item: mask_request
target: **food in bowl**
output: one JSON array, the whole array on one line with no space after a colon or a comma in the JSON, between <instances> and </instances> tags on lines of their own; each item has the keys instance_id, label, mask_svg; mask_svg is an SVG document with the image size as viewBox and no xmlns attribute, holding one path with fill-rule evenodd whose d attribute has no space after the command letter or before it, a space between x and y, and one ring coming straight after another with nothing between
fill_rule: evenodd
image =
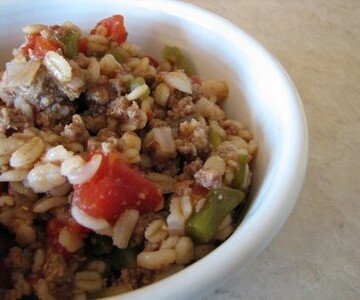
<instances>
[{"instance_id":1,"label":"food in bowl","mask_svg":"<svg viewBox=\"0 0 360 300\"><path fill-rule=\"evenodd\" d=\"M23 28L25 42L13 52L14 59L7 63L0 84L0 141L1 190L0 203L0 298L13 299L34 295L41 299L103 297L142 287L178 271L209 253L230 236L238 222L251 182L251 163L256 153L256 144L251 133L238 121L227 119L221 105L229 95L227 83L217 79L203 80L197 75L194 65L178 47L165 46L160 60L141 54L139 46L126 42L127 36L123 16L115 15L100 21L86 36L76 25L68 22L60 26L28 25Z\"/></svg>"}]
</instances>

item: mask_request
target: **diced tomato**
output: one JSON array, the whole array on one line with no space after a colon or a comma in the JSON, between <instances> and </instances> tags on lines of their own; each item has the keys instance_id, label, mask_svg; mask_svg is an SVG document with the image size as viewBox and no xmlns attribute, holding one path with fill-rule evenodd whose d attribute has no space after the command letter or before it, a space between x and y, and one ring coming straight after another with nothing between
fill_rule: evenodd
<instances>
[{"instance_id":1,"label":"diced tomato","mask_svg":"<svg viewBox=\"0 0 360 300\"><path fill-rule=\"evenodd\" d=\"M37 36L35 39L34 54L39 58L40 58L44 57L46 52L51 51L56 51L59 47L55 42L51 41L40 36Z\"/></svg>"},{"instance_id":2,"label":"diced tomato","mask_svg":"<svg viewBox=\"0 0 360 300\"><path fill-rule=\"evenodd\" d=\"M193 82L194 83L200 85L201 85L201 81L200 77L196 75L193 75L190 77Z\"/></svg>"},{"instance_id":3,"label":"diced tomato","mask_svg":"<svg viewBox=\"0 0 360 300\"><path fill-rule=\"evenodd\" d=\"M84 54L85 55L87 55L88 44L88 40L85 38L81 38L79 41L78 47L78 51Z\"/></svg>"},{"instance_id":4,"label":"diced tomato","mask_svg":"<svg viewBox=\"0 0 360 300\"><path fill-rule=\"evenodd\" d=\"M103 218L112 223L118 218L125 209L136 209L140 212L147 212L159 210L163 205L163 198L158 188L144 176L142 172L127 165L122 158L120 153L111 153L103 157L99 169L91 179L83 184L74 186L74 195L73 200L75 204L87 214L96 217Z\"/></svg>"},{"instance_id":5,"label":"diced tomato","mask_svg":"<svg viewBox=\"0 0 360 300\"><path fill-rule=\"evenodd\" d=\"M38 34L30 34L28 37L28 41L27 43L21 50L24 55L28 55L29 54L29 50L33 50L34 54L39 58L43 58L46 52L51 51L55 51L59 48L58 44L54 41L51 41L43 37Z\"/></svg>"},{"instance_id":6,"label":"diced tomato","mask_svg":"<svg viewBox=\"0 0 360 300\"><path fill-rule=\"evenodd\" d=\"M113 15L113 16L102 20L98 22L95 28L91 30L90 34L95 34L96 32L97 27L101 25L105 27L107 31L105 36L109 38L112 41L114 41L118 43L123 43L126 39L128 34L124 25L124 17L120 15Z\"/></svg>"},{"instance_id":7,"label":"diced tomato","mask_svg":"<svg viewBox=\"0 0 360 300\"><path fill-rule=\"evenodd\" d=\"M159 63L154 57L150 56L146 56L149 60L150 65L151 65L156 68L159 64Z\"/></svg>"},{"instance_id":8,"label":"diced tomato","mask_svg":"<svg viewBox=\"0 0 360 300\"><path fill-rule=\"evenodd\" d=\"M55 252L61 254L66 257L68 257L70 253L59 243L59 236L60 232L66 225L62 223L58 220L55 218L52 219L47 222L47 233L51 247Z\"/></svg>"},{"instance_id":9,"label":"diced tomato","mask_svg":"<svg viewBox=\"0 0 360 300\"><path fill-rule=\"evenodd\" d=\"M67 230L68 228L69 232L81 234L86 235L91 231L89 229L83 226L78 223L72 218L70 218L67 225Z\"/></svg>"},{"instance_id":10,"label":"diced tomato","mask_svg":"<svg viewBox=\"0 0 360 300\"><path fill-rule=\"evenodd\" d=\"M29 49L33 50L35 47L35 39L40 35L38 34L31 34L27 36L27 44L21 48L21 51L23 55L27 56L29 52Z\"/></svg>"}]
</instances>

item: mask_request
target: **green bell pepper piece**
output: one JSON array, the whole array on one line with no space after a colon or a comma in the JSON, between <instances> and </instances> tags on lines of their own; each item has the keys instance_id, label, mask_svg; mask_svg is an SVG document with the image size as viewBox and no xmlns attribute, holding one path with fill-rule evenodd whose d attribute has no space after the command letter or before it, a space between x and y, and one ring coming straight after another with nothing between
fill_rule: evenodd
<instances>
[{"instance_id":1,"label":"green bell pepper piece","mask_svg":"<svg viewBox=\"0 0 360 300\"><path fill-rule=\"evenodd\" d=\"M246 174L246 168L248 159L248 155L246 154L241 154L239 158L239 167L237 171L236 171L234 175L234 179L232 183L232 186L237 189L241 190L243 189L242 186L243 186Z\"/></svg>"},{"instance_id":2,"label":"green bell pepper piece","mask_svg":"<svg viewBox=\"0 0 360 300\"><path fill-rule=\"evenodd\" d=\"M212 240L217 231L218 227L228 214L237 206L245 200L245 194L241 191L225 187L221 187L221 188L212 190L207 196L205 204L199 212L191 216L187 224L187 231L191 238L196 241L202 243L207 243Z\"/></svg>"},{"instance_id":3,"label":"green bell pepper piece","mask_svg":"<svg viewBox=\"0 0 360 300\"><path fill-rule=\"evenodd\" d=\"M218 132L213 129L211 126L209 129L209 139L210 143L215 150L221 143L222 141L222 139Z\"/></svg>"},{"instance_id":4,"label":"green bell pepper piece","mask_svg":"<svg viewBox=\"0 0 360 300\"><path fill-rule=\"evenodd\" d=\"M67 30L61 40L64 45L64 49L65 55L67 58L72 59L77 56L78 52L78 43L79 37L78 33L72 30Z\"/></svg>"}]
</instances>

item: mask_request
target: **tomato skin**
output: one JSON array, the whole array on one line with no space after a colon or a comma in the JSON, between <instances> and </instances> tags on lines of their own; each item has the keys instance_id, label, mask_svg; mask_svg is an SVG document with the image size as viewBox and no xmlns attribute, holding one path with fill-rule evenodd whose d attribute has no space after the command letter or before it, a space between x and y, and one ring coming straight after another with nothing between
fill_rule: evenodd
<instances>
[{"instance_id":1,"label":"tomato skin","mask_svg":"<svg viewBox=\"0 0 360 300\"><path fill-rule=\"evenodd\" d=\"M80 185L75 185L73 201L79 208L89 215L96 217L105 219L111 223L115 222L124 210L129 209L137 209L140 213L154 211L162 207L163 203L163 198L157 187L145 177L143 173L138 170L132 168L125 163L122 158L120 153L111 153L105 157L103 154L102 162L96 174L88 181Z\"/></svg>"},{"instance_id":2,"label":"tomato skin","mask_svg":"<svg viewBox=\"0 0 360 300\"><path fill-rule=\"evenodd\" d=\"M128 34L125 28L124 23L124 17L120 15L112 15L114 16L104 19L97 23L96 27L90 31L91 34L95 34L96 32L97 27L101 25L105 27L107 30L105 37L109 38L112 41L114 41L120 44L124 42L125 42L126 39Z\"/></svg>"}]
</instances>

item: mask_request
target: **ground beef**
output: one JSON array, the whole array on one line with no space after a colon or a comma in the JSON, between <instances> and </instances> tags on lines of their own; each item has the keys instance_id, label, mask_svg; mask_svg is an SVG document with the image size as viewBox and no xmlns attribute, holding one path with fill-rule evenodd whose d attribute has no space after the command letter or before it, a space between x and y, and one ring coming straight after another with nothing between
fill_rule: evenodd
<instances>
[{"instance_id":1,"label":"ground beef","mask_svg":"<svg viewBox=\"0 0 360 300\"><path fill-rule=\"evenodd\" d=\"M90 138L87 143L87 150L91 152L94 152L99 151L105 154L107 154L111 152L122 151L123 147L123 143L122 140L116 137L113 136L111 137L97 138L99 137Z\"/></svg>"},{"instance_id":2,"label":"ground beef","mask_svg":"<svg viewBox=\"0 0 360 300\"><path fill-rule=\"evenodd\" d=\"M161 219L163 218L161 214L160 213L156 213L150 212L151 213L141 214L138 222L134 230L132 238L130 241L130 245L131 247L138 246L142 244L144 240L144 233L147 227L151 222L155 220Z\"/></svg>"},{"instance_id":3,"label":"ground beef","mask_svg":"<svg viewBox=\"0 0 360 300\"><path fill-rule=\"evenodd\" d=\"M126 114L126 110L130 105L129 101L124 98L126 97L120 97L110 102L107 111L107 115L113 117L120 118L124 118Z\"/></svg>"},{"instance_id":4,"label":"ground beef","mask_svg":"<svg viewBox=\"0 0 360 300\"><path fill-rule=\"evenodd\" d=\"M50 293L58 299L67 299L71 298L72 292L73 274L69 268L67 263L63 256L59 254L50 251L48 254L45 263L42 270L43 277L49 288Z\"/></svg>"},{"instance_id":5,"label":"ground beef","mask_svg":"<svg viewBox=\"0 0 360 300\"><path fill-rule=\"evenodd\" d=\"M179 131L179 138L175 140L176 147L179 153L189 156L195 157L209 152L210 146L208 140L208 128L200 123L199 121L193 119L190 121L185 121L180 124Z\"/></svg>"},{"instance_id":6,"label":"ground beef","mask_svg":"<svg viewBox=\"0 0 360 300\"><path fill-rule=\"evenodd\" d=\"M195 107L193 102L192 97L188 96L179 100L173 105L172 109L167 112L168 116L173 120L178 120L186 117L192 115L195 111Z\"/></svg>"},{"instance_id":7,"label":"ground beef","mask_svg":"<svg viewBox=\"0 0 360 300\"><path fill-rule=\"evenodd\" d=\"M23 273L27 272L30 268L30 262L28 258L22 250L18 247L14 247L12 248L11 248L9 253L5 259L5 266L6 268L10 273L18 271Z\"/></svg>"},{"instance_id":8,"label":"ground beef","mask_svg":"<svg viewBox=\"0 0 360 300\"><path fill-rule=\"evenodd\" d=\"M63 136L68 139L69 142L76 142L83 143L87 142L87 141L89 137L90 136L80 115L79 115L74 114L72 118L72 123L69 124L64 127L64 131L60 134Z\"/></svg>"},{"instance_id":9,"label":"ground beef","mask_svg":"<svg viewBox=\"0 0 360 300\"><path fill-rule=\"evenodd\" d=\"M157 118L153 118L150 122L149 124L151 128L167 127L168 126L167 122L166 122L162 120Z\"/></svg>"},{"instance_id":10,"label":"ground beef","mask_svg":"<svg viewBox=\"0 0 360 300\"><path fill-rule=\"evenodd\" d=\"M43 275L46 282L51 283L59 281L61 281L65 273L67 266L66 267L66 262L62 255L52 252L50 252L46 259L45 263L42 270Z\"/></svg>"},{"instance_id":11,"label":"ground beef","mask_svg":"<svg viewBox=\"0 0 360 300\"><path fill-rule=\"evenodd\" d=\"M110 94L116 94L114 95L120 96L126 93L126 88L124 86L124 82L116 78L109 80L110 85L110 89L112 93Z\"/></svg>"},{"instance_id":12,"label":"ground beef","mask_svg":"<svg viewBox=\"0 0 360 300\"><path fill-rule=\"evenodd\" d=\"M242 123L238 121L232 120L224 120L219 122L222 128L226 131L227 135L238 135L241 129L245 128L244 127Z\"/></svg>"},{"instance_id":13,"label":"ground beef","mask_svg":"<svg viewBox=\"0 0 360 300\"><path fill-rule=\"evenodd\" d=\"M8 129L21 130L22 130L32 125L32 121L30 120L19 111L13 108L5 107L1 107L0 110L0 132L5 133Z\"/></svg>"},{"instance_id":14,"label":"ground beef","mask_svg":"<svg viewBox=\"0 0 360 300\"><path fill-rule=\"evenodd\" d=\"M98 104L94 101L90 101L89 104L88 110L85 111L83 115L83 120L85 124L87 130L93 134L97 133L102 129L106 128L107 126L106 107Z\"/></svg>"},{"instance_id":15,"label":"ground beef","mask_svg":"<svg viewBox=\"0 0 360 300\"><path fill-rule=\"evenodd\" d=\"M202 96L201 92L201 88L199 84L195 83L193 83L192 86L192 96L194 100L196 100Z\"/></svg>"},{"instance_id":16,"label":"ground beef","mask_svg":"<svg viewBox=\"0 0 360 300\"><path fill-rule=\"evenodd\" d=\"M199 158L196 158L195 160L188 162L185 163L183 169L183 178L188 178L192 179L194 174L199 170L201 169L203 165L203 161Z\"/></svg>"},{"instance_id":17,"label":"ground beef","mask_svg":"<svg viewBox=\"0 0 360 300\"><path fill-rule=\"evenodd\" d=\"M120 280L121 284L130 284L132 287L134 289L147 285L153 282L153 280L154 272L138 266L133 266L122 269L121 274Z\"/></svg>"},{"instance_id":18,"label":"ground beef","mask_svg":"<svg viewBox=\"0 0 360 300\"><path fill-rule=\"evenodd\" d=\"M134 131L134 130L143 128L146 125L147 119L146 113L140 109L139 105L134 101L133 101L131 105L125 110L125 113L121 119L122 129L124 131Z\"/></svg>"},{"instance_id":19,"label":"ground beef","mask_svg":"<svg viewBox=\"0 0 360 300\"><path fill-rule=\"evenodd\" d=\"M180 170L181 166L181 163L179 158L174 158L176 159L165 160L167 161L162 161L156 160L156 163L154 167L156 171L167 175L173 176L177 174Z\"/></svg>"},{"instance_id":20,"label":"ground beef","mask_svg":"<svg viewBox=\"0 0 360 300\"><path fill-rule=\"evenodd\" d=\"M42 110L35 114L35 122L38 127L44 130L49 130L53 131L55 127L62 127L71 121L71 117L75 112L75 106L67 100L62 103L63 104L56 103L49 107L44 110Z\"/></svg>"},{"instance_id":21,"label":"ground beef","mask_svg":"<svg viewBox=\"0 0 360 300\"><path fill-rule=\"evenodd\" d=\"M26 280L25 279L23 275L19 273L15 273L15 276L13 276L13 288L4 293L3 297L0 299L7 300L11 300L22 299L23 297L30 296L32 292L32 288L28 281Z\"/></svg>"},{"instance_id":22,"label":"ground beef","mask_svg":"<svg viewBox=\"0 0 360 300\"><path fill-rule=\"evenodd\" d=\"M93 101L101 105L104 105L108 103L109 99L109 93L107 87L103 86L93 86L89 88L88 87L86 94L87 100L89 101Z\"/></svg>"},{"instance_id":23,"label":"ground beef","mask_svg":"<svg viewBox=\"0 0 360 300\"><path fill-rule=\"evenodd\" d=\"M160 119L165 119L167 114L166 115L166 110L158 105L155 104L153 108L153 118Z\"/></svg>"},{"instance_id":24,"label":"ground beef","mask_svg":"<svg viewBox=\"0 0 360 300\"><path fill-rule=\"evenodd\" d=\"M172 109L176 104L179 100L180 99L184 98L184 97L188 96L188 95L176 89L173 89L171 93L167 102L167 107L168 109Z\"/></svg>"}]
</instances>

